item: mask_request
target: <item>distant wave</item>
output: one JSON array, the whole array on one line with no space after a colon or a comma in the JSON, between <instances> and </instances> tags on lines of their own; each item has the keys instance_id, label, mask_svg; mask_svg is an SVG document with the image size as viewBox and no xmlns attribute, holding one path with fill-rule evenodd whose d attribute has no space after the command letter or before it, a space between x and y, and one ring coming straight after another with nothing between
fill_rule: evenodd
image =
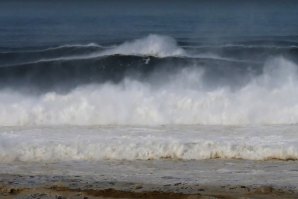
<instances>
[{"instance_id":1,"label":"distant wave","mask_svg":"<svg viewBox=\"0 0 298 199\"><path fill-rule=\"evenodd\" d=\"M35 64L43 62L67 61L78 60L91 59L109 56L120 55L134 56L151 57L163 58L170 57L192 58L213 59L235 62L251 62L251 61L232 58L222 57L213 53L208 52L200 53L193 53L185 51L182 47L178 46L176 41L171 37L156 35L149 35L149 36L139 39L121 44L117 46L110 47L106 47L105 49L98 52L94 52L75 55L59 57L49 58L40 58L36 60L18 63L17 65L31 64ZM46 50L52 49L50 50L65 48L69 45L66 45L55 48L50 48ZM89 44L83 47L93 47L95 44ZM7 64L1 66L13 66L17 64ZM71 45L68 47L75 47L78 45Z\"/></svg>"},{"instance_id":2,"label":"distant wave","mask_svg":"<svg viewBox=\"0 0 298 199\"><path fill-rule=\"evenodd\" d=\"M13 51L4 53L0 53L0 67L20 65L36 64L42 62L53 62L78 60L91 59L95 59L103 57L118 55L153 57L161 58L172 57L192 58L213 59L235 62L264 62L266 58L273 56L283 55L288 55L292 57L296 57L298 53L298 48L293 44L266 44L245 43L241 44L233 43L210 45L194 45L194 46L183 44L178 45L177 41L170 37L159 35L150 35L143 38L125 42L119 45L103 46L95 43L83 44L68 44L55 47L51 47L44 49Z\"/></svg>"},{"instance_id":3,"label":"distant wave","mask_svg":"<svg viewBox=\"0 0 298 199\"><path fill-rule=\"evenodd\" d=\"M86 56L94 52L99 52L105 49L109 49L105 47L98 45L94 43L89 43L91 44L82 45L78 44L72 45L65 45L54 47L45 48L39 49L24 49L1 52L0 53L0 67L3 67L11 65L18 65L28 63L32 63L37 62L41 60L54 60L59 59L63 57Z\"/></svg>"},{"instance_id":4,"label":"distant wave","mask_svg":"<svg viewBox=\"0 0 298 199\"><path fill-rule=\"evenodd\" d=\"M0 53L0 58L2 58L0 62L0 67L10 66L11 65L30 64L42 62L65 61L72 60L76 60L91 59L108 56L117 55L123 55L146 56L151 56L163 58L164 57L186 57L187 55L185 51L177 45L176 41L171 37L155 35L149 35L147 37L124 43L117 46L113 46L97 49L89 49L95 47L93 46L99 47L99 45L93 43L85 45L65 45L57 47L44 49L45 50L35 51L36 54L31 55L31 58L15 52L12 54L6 54ZM70 50L67 48L74 48L81 47L75 50ZM54 51L51 53L44 54L43 52Z\"/></svg>"},{"instance_id":5,"label":"distant wave","mask_svg":"<svg viewBox=\"0 0 298 199\"><path fill-rule=\"evenodd\" d=\"M214 49L231 48L235 48L240 49L242 48L247 49L245 48L252 49L267 49L271 50L278 49L297 49L298 47L298 45L281 46L273 45L257 45L233 44L225 44L223 45L187 45L182 45L181 47L188 49Z\"/></svg>"},{"instance_id":6,"label":"distant wave","mask_svg":"<svg viewBox=\"0 0 298 199\"><path fill-rule=\"evenodd\" d=\"M0 68L16 68L22 66L40 65L47 64L64 63L76 61L80 62L81 61L90 61L95 60L106 59L109 57L134 57L137 59L141 58L141 59L145 60L145 64L149 64L151 60L158 59L163 60L173 59L178 58L176 59L203 60L207 60L222 61L231 62L242 63L240 62L247 63L253 63L257 64L262 62L255 61L238 59L228 58L221 57L214 54L208 53L204 54L203 54L191 57L192 56L187 56L183 57L183 56L164 57L160 57L148 55L130 55L116 54L100 56L80 55L79 56L65 57L46 59L42 59L35 61L23 62L14 64L10 64L2 65Z\"/></svg>"},{"instance_id":7,"label":"distant wave","mask_svg":"<svg viewBox=\"0 0 298 199\"><path fill-rule=\"evenodd\" d=\"M121 44L112 48L96 53L92 53L88 55L77 56L63 57L58 58L49 60L40 60L42 61L63 60L86 59L114 55L124 55L147 56L151 56L163 58L164 57L186 57L187 53L180 47L179 47L174 39L170 37L157 35L149 35L149 36L139 39Z\"/></svg>"},{"instance_id":8,"label":"distant wave","mask_svg":"<svg viewBox=\"0 0 298 199\"><path fill-rule=\"evenodd\" d=\"M89 43L87 44L67 44L54 47L51 47L38 49L24 50L26 49L20 50L15 49L12 51L6 51L0 52L0 54L6 54L23 53L34 53L50 51L62 49L73 48L88 48L93 47L105 49L103 48L109 48L111 47L107 47L100 45L99 45L95 43Z\"/></svg>"}]
</instances>

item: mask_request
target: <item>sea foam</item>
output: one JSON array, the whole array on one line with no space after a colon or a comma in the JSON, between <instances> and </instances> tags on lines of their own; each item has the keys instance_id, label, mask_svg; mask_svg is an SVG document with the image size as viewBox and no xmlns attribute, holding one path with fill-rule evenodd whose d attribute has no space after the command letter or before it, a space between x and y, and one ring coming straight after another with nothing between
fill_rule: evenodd
<instances>
[{"instance_id":1,"label":"sea foam","mask_svg":"<svg viewBox=\"0 0 298 199\"><path fill-rule=\"evenodd\" d=\"M270 159L289 160L298 160L298 141L296 136L297 126L289 126L285 125L279 126L247 127L200 126L173 126L145 127L112 126L66 127L45 127L31 128L25 127L19 128L0 128L0 162L13 162L17 161L30 162L82 161L119 160L156 160L161 159L182 160L225 159L272 160Z\"/></svg>"},{"instance_id":2,"label":"sea foam","mask_svg":"<svg viewBox=\"0 0 298 199\"><path fill-rule=\"evenodd\" d=\"M109 49L99 54L100 55L111 55L115 54L128 55L137 55L154 56L159 57L180 56L186 56L186 52L180 47L179 47L174 39L170 37L166 36L156 35L153 34L146 37L132 41L124 43L111 49Z\"/></svg>"}]
</instances>

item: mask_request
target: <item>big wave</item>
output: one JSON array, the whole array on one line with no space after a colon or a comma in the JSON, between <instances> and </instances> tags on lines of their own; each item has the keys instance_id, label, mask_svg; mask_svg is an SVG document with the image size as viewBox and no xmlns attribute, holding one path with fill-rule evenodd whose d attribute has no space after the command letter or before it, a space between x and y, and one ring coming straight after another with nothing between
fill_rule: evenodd
<instances>
[{"instance_id":1,"label":"big wave","mask_svg":"<svg viewBox=\"0 0 298 199\"><path fill-rule=\"evenodd\" d=\"M298 80L296 64L286 59L279 57L267 61L261 73L247 78L242 85L232 87L235 82L224 83L224 81L220 81L221 76L215 76L211 82L218 81L217 85L213 86L206 79L206 72L204 68L198 67L190 67L182 68L173 73L168 71L164 72L153 73L147 80L125 77L120 81L115 83L109 81L79 86L67 92L48 91L38 95L32 95L27 89L27 94L10 88L0 90L0 125L20 126L33 125L148 125L175 124L202 124L209 125L213 124L230 125L263 124L292 124L298 122L298 94L297 90ZM245 79L243 74L239 79Z\"/></svg>"}]
</instances>

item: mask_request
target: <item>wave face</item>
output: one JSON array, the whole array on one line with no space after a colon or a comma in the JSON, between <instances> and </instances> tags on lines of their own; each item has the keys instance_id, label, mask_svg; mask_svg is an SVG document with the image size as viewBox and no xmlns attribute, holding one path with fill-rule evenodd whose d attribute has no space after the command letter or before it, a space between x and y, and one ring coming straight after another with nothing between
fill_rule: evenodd
<instances>
[{"instance_id":1,"label":"wave face","mask_svg":"<svg viewBox=\"0 0 298 199\"><path fill-rule=\"evenodd\" d=\"M296 58L296 49L291 42L276 42L274 48L263 48L267 41L236 44L222 44L215 46L198 45L196 49L190 49L182 46L190 46L190 41L176 41L168 36L150 35L144 38L117 45L107 46L101 46L96 44L78 45L68 45L28 51L14 51L14 63L10 63L9 56L3 61L0 67L0 126L55 125L151 125L172 124L237 125L266 124L296 124L298 120L298 82ZM261 59L251 59L251 45L255 50L263 51ZM231 56L231 48L239 52ZM66 51L65 55L57 56L62 51ZM20 54L27 58L22 59ZM28 52L31 56L27 57Z\"/></svg>"}]
</instances>

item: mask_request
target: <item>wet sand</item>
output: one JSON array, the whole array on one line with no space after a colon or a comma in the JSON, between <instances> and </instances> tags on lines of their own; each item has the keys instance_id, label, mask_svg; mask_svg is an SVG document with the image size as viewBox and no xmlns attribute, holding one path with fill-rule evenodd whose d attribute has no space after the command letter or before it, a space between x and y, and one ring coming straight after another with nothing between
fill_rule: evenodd
<instances>
[{"instance_id":1,"label":"wet sand","mask_svg":"<svg viewBox=\"0 0 298 199\"><path fill-rule=\"evenodd\" d=\"M175 199L186 198L192 199L199 198L292 198L298 198L298 170L296 161L255 161L233 160L177 161L169 160L163 160L159 161L112 161L90 162L38 163L20 163L0 164L0 168L1 172L0 177L0 198L78 198L165 198L163 199L171 198Z\"/></svg>"}]
</instances>

